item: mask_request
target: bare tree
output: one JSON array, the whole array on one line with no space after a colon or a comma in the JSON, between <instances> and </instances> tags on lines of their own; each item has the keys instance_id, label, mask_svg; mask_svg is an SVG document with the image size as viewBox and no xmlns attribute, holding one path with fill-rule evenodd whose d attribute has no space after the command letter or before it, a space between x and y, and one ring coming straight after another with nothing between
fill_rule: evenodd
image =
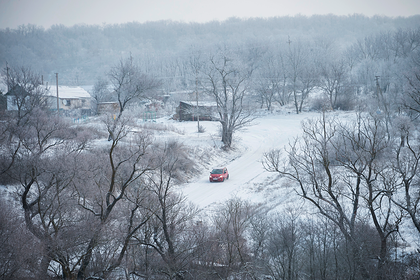
<instances>
[{"instance_id":1,"label":"bare tree","mask_svg":"<svg viewBox=\"0 0 420 280\"><path fill-rule=\"evenodd\" d=\"M338 279L345 278L352 274L348 272L350 266L347 261L347 247L342 245L346 243L337 226L328 219L322 216L320 217L312 217L305 221L304 221L302 229L304 231L302 241L301 243L302 249L305 253L301 261L302 270L308 275L308 279Z\"/></svg>"},{"instance_id":2,"label":"bare tree","mask_svg":"<svg viewBox=\"0 0 420 280\"><path fill-rule=\"evenodd\" d=\"M403 106L409 115L413 120L419 120L420 112L420 58L416 59L418 60L413 59L413 70L409 76L405 76L408 83L408 86L402 97L402 102Z\"/></svg>"},{"instance_id":3,"label":"bare tree","mask_svg":"<svg viewBox=\"0 0 420 280\"><path fill-rule=\"evenodd\" d=\"M199 51L194 51L190 58L189 63L189 65L192 71L194 79L193 84L194 82L194 92L196 101L196 105L195 112L188 112L190 113L195 116L196 116L197 122L197 132L203 132L203 130L200 126L200 114L199 103L199 99L203 99L202 98L199 94L199 90L198 92L199 87L201 70L203 66L202 55Z\"/></svg>"},{"instance_id":4,"label":"bare tree","mask_svg":"<svg viewBox=\"0 0 420 280\"><path fill-rule=\"evenodd\" d=\"M274 102L278 102L281 107L289 102L289 93L286 89L287 76L286 75L284 61L283 57L281 53L277 54L272 53L268 53L262 63L263 65L258 69L258 73L256 78L257 82L256 81L255 89L261 101L261 106L265 106L270 112L272 110L272 106Z\"/></svg>"},{"instance_id":5,"label":"bare tree","mask_svg":"<svg viewBox=\"0 0 420 280\"><path fill-rule=\"evenodd\" d=\"M394 181L390 181L394 188L389 190L389 194L393 194L392 197L393 202L408 214L418 232L420 232L420 219L418 211L420 200L419 192L420 180L419 174L420 164L420 147L414 124L407 119L401 118L394 121L394 126L396 132L400 139L393 147L392 153L393 157L392 161L390 161L392 168L394 177Z\"/></svg>"},{"instance_id":6,"label":"bare tree","mask_svg":"<svg viewBox=\"0 0 420 280\"><path fill-rule=\"evenodd\" d=\"M114 117L114 125L108 127L109 136L108 140L114 139L115 135L114 135L116 127L118 126L123 113L129 105L136 101L148 98L149 95L161 85L160 81L150 77L142 72L134 62L131 54L130 57L125 60L121 59L118 64L111 69L109 73L110 82L112 86L112 93L116 95L116 98L119 104L119 111L118 115Z\"/></svg>"},{"instance_id":7,"label":"bare tree","mask_svg":"<svg viewBox=\"0 0 420 280\"><path fill-rule=\"evenodd\" d=\"M97 111L97 107L98 103L104 102L107 101L113 101L112 99L108 81L102 78L98 78L95 83L92 90L91 95L95 102L96 103L92 106L95 111Z\"/></svg>"},{"instance_id":8,"label":"bare tree","mask_svg":"<svg viewBox=\"0 0 420 280\"><path fill-rule=\"evenodd\" d=\"M331 60L327 60L321 63L320 67L321 83L321 87L325 95L328 99L329 103L331 109L337 109L340 101L342 101L346 98L349 98L349 94L351 93L350 89L348 82L348 69L346 64L344 60L335 60L333 57Z\"/></svg>"},{"instance_id":9,"label":"bare tree","mask_svg":"<svg viewBox=\"0 0 420 280\"><path fill-rule=\"evenodd\" d=\"M299 214L295 211L290 209L285 211L285 213L279 213L273 220L271 230L269 233L268 248L268 252L270 261L269 270L271 275L275 277L275 279L283 279L292 280L300 278L301 268L302 262L300 261L303 257L302 246L303 241L302 240L304 231L301 230L302 225L299 219Z\"/></svg>"},{"instance_id":10,"label":"bare tree","mask_svg":"<svg viewBox=\"0 0 420 280\"><path fill-rule=\"evenodd\" d=\"M27 229L24 222L13 201L5 196L0 199L0 279L4 280L11 279L23 279L28 272L34 275L37 275L37 261L42 258L43 250L38 241L32 239L32 235Z\"/></svg>"},{"instance_id":11,"label":"bare tree","mask_svg":"<svg viewBox=\"0 0 420 280\"><path fill-rule=\"evenodd\" d=\"M295 108L297 115L301 112L304 101L306 100L309 94L317 84L318 79L317 75L318 72L313 61L308 49L304 48L300 42L292 43L289 39L289 46L288 51L285 56L286 63L285 63L287 71L288 83Z\"/></svg>"},{"instance_id":12,"label":"bare tree","mask_svg":"<svg viewBox=\"0 0 420 280\"><path fill-rule=\"evenodd\" d=\"M130 209L127 220L125 236L122 241L122 245L117 245L118 251L118 255L112 263L104 270L99 272L106 275L119 266L128 247L128 243L133 235L148 219L148 217L140 217L135 225L134 218L141 199L138 183L141 177L152 168L149 162L148 151L151 142L148 134L136 134L132 140L131 145L127 145L128 138L130 134L127 119L121 118L114 130L114 137L107 152L97 156L100 159L98 168L94 169L93 182L92 186L97 188L97 193L81 189L78 190L78 205L92 214L96 221L93 229L93 233L87 245L84 250L83 257L80 261L80 267L77 274L77 279L84 279L90 263L94 255L95 250L104 233L110 225L109 221L113 219L113 214L121 205L129 201ZM131 190L136 194L130 199ZM115 126L113 121L109 125Z\"/></svg>"},{"instance_id":13,"label":"bare tree","mask_svg":"<svg viewBox=\"0 0 420 280\"><path fill-rule=\"evenodd\" d=\"M1 77L3 81L7 86L10 94L13 94L13 105L15 105L17 116L17 124L28 114L30 114L33 109L45 109L48 104L46 94L49 88L43 85L42 84L41 75L35 72L29 67L22 66L20 67L15 67L4 69L2 70Z\"/></svg>"},{"instance_id":14,"label":"bare tree","mask_svg":"<svg viewBox=\"0 0 420 280\"><path fill-rule=\"evenodd\" d=\"M231 148L234 132L250 124L254 118L250 106L245 102L249 79L254 69L249 67L227 50L219 50L218 54L210 56L210 63L207 68L203 70L204 77L203 86L203 90L209 94L215 100L217 107L218 120L222 126L222 141L225 148Z\"/></svg>"},{"instance_id":15,"label":"bare tree","mask_svg":"<svg viewBox=\"0 0 420 280\"><path fill-rule=\"evenodd\" d=\"M3 174L9 178L10 183L18 185L16 190L24 213L26 227L41 244L44 251L40 263L40 267L37 272L39 277L46 277L50 262L56 262L62 268L64 277L70 277L67 273L69 269L66 251L70 247L75 246L73 242L63 242L62 238L68 226L80 217L76 211L71 219L69 213L73 211L72 199L66 198L71 192L68 188L72 181L75 169L70 167L75 163L75 158L84 147L85 140L74 138L71 132L76 132L69 129L68 124L56 116L48 116L44 111L37 111L36 114L32 114L22 127L10 135L10 142L6 144L14 147L13 152L15 156Z\"/></svg>"},{"instance_id":16,"label":"bare tree","mask_svg":"<svg viewBox=\"0 0 420 280\"><path fill-rule=\"evenodd\" d=\"M287 153L288 162L285 162L279 150L274 150L265 154L263 164L267 170L277 172L281 175L297 183L297 190L299 194L317 208L320 213L337 225L351 249L350 254L357 267L357 271L363 278L367 279L371 277L368 261L359 240L359 234L357 230L357 222L369 213L382 244L377 271L377 275L382 275L387 256L387 246L386 242L391 234L397 230L402 217L397 214L394 219L392 207L386 199L386 189L384 185L376 184L378 176L386 176L384 167L385 157L388 148L388 144L383 123L379 120L368 116L359 118L352 128L339 124L336 120L327 118L324 113L322 118L314 121L310 120L303 123L303 137L292 143ZM367 201L367 212L362 206L362 199Z\"/></svg>"},{"instance_id":17,"label":"bare tree","mask_svg":"<svg viewBox=\"0 0 420 280\"><path fill-rule=\"evenodd\" d=\"M102 78L98 78L94 85L93 90L92 97L98 102L108 101L107 100L107 98L110 93L108 86L109 86L108 82L104 79Z\"/></svg>"},{"instance_id":18,"label":"bare tree","mask_svg":"<svg viewBox=\"0 0 420 280\"><path fill-rule=\"evenodd\" d=\"M295 99L295 107L298 112L302 112L302 110L304 103L308 98L309 96L318 85L319 87L319 70L315 62L309 57L306 62L304 67L298 78L299 82L298 89L300 94L299 98Z\"/></svg>"},{"instance_id":19,"label":"bare tree","mask_svg":"<svg viewBox=\"0 0 420 280\"><path fill-rule=\"evenodd\" d=\"M412 28L403 29L399 29L392 34L389 34L390 39L387 47L393 54L394 59L398 57L403 58L408 57L416 51L417 51L420 46L420 28Z\"/></svg>"},{"instance_id":20,"label":"bare tree","mask_svg":"<svg viewBox=\"0 0 420 280\"><path fill-rule=\"evenodd\" d=\"M383 118L359 115L354 125L346 125L340 129L339 134L341 138L335 148L339 164L354 174L355 177L363 182L362 196L366 202L369 213L380 240L380 250L377 257L378 261L376 276L377 279L384 279L385 276L386 264L389 260L389 247L388 242L391 236L397 232L403 217L402 213L391 203L391 199L388 194L394 189L394 179L389 170L387 163L392 159L390 156L390 148L392 143L388 139L388 126Z\"/></svg>"},{"instance_id":21,"label":"bare tree","mask_svg":"<svg viewBox=\"0 0 420 280\"><path fill-rule=\"evenodd\" d=\"M133 136L128 127L125 119L121 118L115 129L115 136L108 149L89 150L86 141L90 139L81 128L73 129L61 118L48 116L40 111L28 120L23 130L11 135L9 145L19 147L13 150L17 155L13 163L9 164L2 177L6 176L10 182L19 184L17 191L23 211L27 228L43 247L44 253L39 264L38 276L43 279L50 273L69 279L84 279L89 275L99 275L107 278L122 262L133 234L147 221L150 216L140 212L140 206L146 197L143 193L139 178L150 169L147 151L150 143L148 134L137 134Z\"/></svg>"},{"instance_id":22,"label":"bare tree","mask_svg":"<svg viewBox=\"0 0 420 280\"><path fill-rule=\"evenodd\" d=\"M260 276L266 274L268 264L269 260L268 254L269 248L269 234L272 229L272 225L273 225L271 217L267 210L260 209L250 218L249 240L248 238L249 249L253 257L251 261L252 269L251 273L257 277L254 278L258 279L257 275Z\"/></svg>"},{"instance_id":23,"label":"bare tree","mask_svg":"<svg viewBox=\"0 0 420 280\"><path fill-rule=\"evenodd\" d=\"M213 223L215 227L219 250L218 258L220 263L215 264L224 267L224 278L234 277L238 277L241 279L253 279L254 271L252 267L250 267L251 260L250 255L250 249L247 242L246 237L251 227L251 220L256 212L256 207L248 202L239 198L233 197L224 203L213 218Z\"/></svg>"},{"instance_id":24,"label":"bare tree","mask_svg":"<svg viewBox=\"0 0 420 280\"><path fill-rule=\"evenodd\" d=\"M409 79L409 83L411 87L411 90L409 90L407 98L405 101L404 105L405 105L407 109L409 109L412 114L414 119L418 119L420 112L420 74L416 74L415 78L413 79Z\"/></svg>"},{"instance_id":25,"label":"bare tree","mask_svg":"<svg viewBox=\"0 0 420 280\"><path fill-rule=\"evenodd\" d=\"M12 103L13 107L7 110L12 113L5 117L0 124L0 143L4 149L0 156L2 160L0 163L0 175L9 170L17 158L22 147L23 141L29 135L27 130L33 127L34 122L40 118L46 119L46 109L48 104L48 100L46 94L49 89L42 85L41 76L33 71L28 67L15 67L4 69L1 74L1 78L8 87L9 92L12 96Z\"/></svg>"},{"instance_id":26,"label":"bare tree","mask_svg":"<svg viewBox=\"0 0 420 280\"><path fill-rule=\"evenodd\" d=\"M125 60L121 59L118 64L111 69L109 73L110 82L112 86L112 89L120 105L118 119L119 119L122 114L129 104L137 100L138 101L147 98L149 94L160 86L160 81L156 80L141 72L141 69L134 63L132 55Z\"/></svg>"},{"instance_id":27,"label":"bare tree","mask_svg":"<svg viewBox=\"0 0 420 280\"><path fill-rule=\"evenodd\" d=\"M175 191L175 185L180 182L184 181L187 174L186 170L192 170L192 162L189 158L185 148L179 143L174 141L165 144L161 147L155 147L156 153L153 160L155 168L153 172L149 173L145 182L148 186L147 189L149 193L149 202L141 205L151 213L152 217L148 223L148 233L141 235L137 235L137 239L142 244L154 249L158 254L165 265L161 268L170 279L186 279L194 256L194 252L197 247L194 236L191 233L194 226L194 219L198 213L197 209L192 205L187 203L185 197Z\"/></svg>"}]
</instances>

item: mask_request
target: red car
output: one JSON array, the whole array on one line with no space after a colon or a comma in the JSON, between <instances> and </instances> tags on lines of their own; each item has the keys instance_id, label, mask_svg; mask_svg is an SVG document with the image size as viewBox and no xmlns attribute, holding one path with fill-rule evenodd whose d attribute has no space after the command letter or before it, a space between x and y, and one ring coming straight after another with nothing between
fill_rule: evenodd
<instances>
[{"instance_id":1,"label":"red car","mask_svg":"<svg viewBox=\"0 0 420 280\"><path fill-rule=\"evenodd\" d=\"M226 180L229 179L229 175L228 171L226 167L222 167L224 168L217 168L213 169L210 173L209 180L210 182L214 182L218 181L223 182L226 178Z\"/></svg>"}]
</instances>

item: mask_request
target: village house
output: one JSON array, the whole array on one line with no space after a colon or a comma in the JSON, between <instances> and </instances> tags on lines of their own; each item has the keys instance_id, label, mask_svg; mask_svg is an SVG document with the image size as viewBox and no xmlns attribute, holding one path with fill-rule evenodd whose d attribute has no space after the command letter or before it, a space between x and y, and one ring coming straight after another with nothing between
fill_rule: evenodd
<instances>
[{"instance_id":1,"label":"village house","mask_svg":"<svg viewBox=\"0 0 420 280\"><path fill-rule=\"evenodd\" d=\"M91 115L91 95L87 91L80 87L60 86L58 88L58 104L59 110L64 112L69 115ZM57 87L51 87L47 93L48 99L48 103L51 109L57 110Z\"/></svg>"},{"instance_id":2,"label":"village house","mask_svg":"<svg viewBox=\"0 0 420 280\"><path fill-rule=\"evenodd\" d=\"M57 105L61 113L63 111L66 115L77 116L86 116L91 114L91 97L89 93L80 87L58 86L58 97L57 94L57 87L50 87L43 96L46 100L47 107L52 110L57 110ZM25 99L30 95L21 86L17 85L8 91L5 96L6 98L6 110L10 111L14 111L18 110L17 95Z\"/></svg>"}]
</instances>

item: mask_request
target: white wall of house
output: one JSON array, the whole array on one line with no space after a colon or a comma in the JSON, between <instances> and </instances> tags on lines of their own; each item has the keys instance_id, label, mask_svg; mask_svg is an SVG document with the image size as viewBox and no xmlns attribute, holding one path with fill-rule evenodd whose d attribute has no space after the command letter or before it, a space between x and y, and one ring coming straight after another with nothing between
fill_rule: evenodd
<instances>
[{"instance_id":1,"label":"white wall of house","mask_svg":"<svg viewBox=\"0 0 420 280\"><path fill-rule=\"evenodd\" d=\"M17 103L16 105L16 100L15 96L9 95L5 97L7 98L7 110L13 111L18 110Z\"/></svg>"}]
</instances>

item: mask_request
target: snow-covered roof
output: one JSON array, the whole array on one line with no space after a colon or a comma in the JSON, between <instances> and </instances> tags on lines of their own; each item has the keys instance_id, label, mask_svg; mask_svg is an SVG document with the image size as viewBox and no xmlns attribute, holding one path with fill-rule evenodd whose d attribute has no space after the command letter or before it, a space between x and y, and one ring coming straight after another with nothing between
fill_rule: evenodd
<instances>
[{"instance_id":1,"label":"snow-covered roof","mask_svg":"<svg viewBox=\"0 0 420 280\"><path fill-rule=\"evenodd\" d=\"M90 94L87 91L80 87L60 86L58 88L58 92L59 98L64 99L72 99L87 98L91 98ZM57 95L57 89L55 86L51 86L47 94L50 96L52 96L56 97Z\"/></svg>"},{"instance_id":2,"label":"snow-covered roof","mask_svg":"<svg viewBox=\"0 0 420 280\"><path fill-rule=\"evenodd\" d=\"M216 102L206 101L199 101L198 104L199 107L216 107L217 105L217 103ZM197 106L197 102L195 101L179 101L181 102L191 106Z\"/></svg>"}]
</instances>

